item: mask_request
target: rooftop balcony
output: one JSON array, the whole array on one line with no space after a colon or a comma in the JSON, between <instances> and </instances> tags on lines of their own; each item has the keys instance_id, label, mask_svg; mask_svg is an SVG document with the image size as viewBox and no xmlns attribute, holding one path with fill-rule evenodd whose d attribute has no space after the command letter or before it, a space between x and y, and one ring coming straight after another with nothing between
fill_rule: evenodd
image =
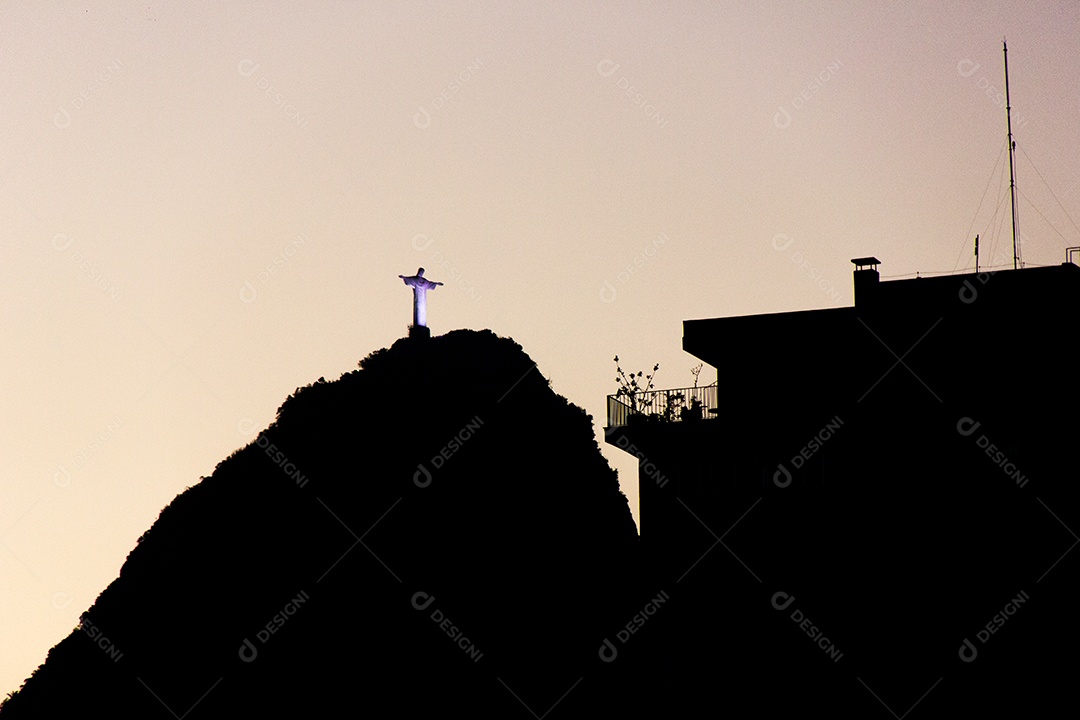
<instances>
[{"instance_id":1,"label":"rooftop balcony","mask_svg":"<svg viewBox=\"0 0 1080 720\"><path fill-rule=\"evenodd\" d=\"M714 384L710 386L686 388L643 391L638 393L610 395L607 398L607 428L623 427L633 423L667 423L700 421L716 417L719 412L717 386Z\"/></svg>"}]
</instances>

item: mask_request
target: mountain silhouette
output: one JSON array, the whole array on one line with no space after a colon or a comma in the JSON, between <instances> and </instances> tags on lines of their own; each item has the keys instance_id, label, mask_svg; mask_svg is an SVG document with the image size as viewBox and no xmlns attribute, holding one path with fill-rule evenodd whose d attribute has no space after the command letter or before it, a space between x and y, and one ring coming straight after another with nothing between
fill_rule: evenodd
<instances>
[{"instance_id":1,"label":"mountain silhouette","mask_svg":"<svg viewBox=\"0 0 1080 720\"><path fill-rule=\"evenodd\" d=\"M276 421L167 506L129 555L119 574L31 677L0 708L2 720L81 715L97 706L114 717L316 716L344 711L413 717L458 708L472 715L507 717L579 717L626 711L632 704L613 673L633 670L634 658L606 664L596 649L641 608L644 584L637 574L637 532L616 475L599 452L590 416L556 394L519 344L488 331L458 330L439 337L404 339L361 360L359 370L303 387L281 404Z\"/></svg>"}]
</instances>

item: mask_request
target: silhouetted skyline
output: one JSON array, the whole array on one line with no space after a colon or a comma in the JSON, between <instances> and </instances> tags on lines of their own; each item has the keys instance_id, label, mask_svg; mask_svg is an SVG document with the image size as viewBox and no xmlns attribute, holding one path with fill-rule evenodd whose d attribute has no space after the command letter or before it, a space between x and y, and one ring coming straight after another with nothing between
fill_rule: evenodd
<instances>
[{"instance_id":1,"label":"silhouetted skyline","mask_svg":"<svg viewBox=\"0 0 1080 720\"><path fill-rule=\"evenodd\" d=\"M639 600L638 538L628 503L600 450L588 415L553 392L536 364L514 341L486 332L460 330L435 337L402 339L365 357L359 370L328 382L321 378L284 400L275 422L166 507L130 553L120 573L19 693L1 707L3 718L77 716L90 696L106 703L114 717L283 715L314 716L350 707L373 714L418 717L441 711L450 695L480 717L520 716L593 717L629 702L596 652L602 638Z\"/></svg>"},{"instance_id":2,"label":"silhouetted skyline","mask_svg":"<svg viewBox=\"0 0 1080 720\"><path fill-rule=\"evenodd\" d=\"M607 442L637 459L641 492L641 540L651 574L684 608L673 620L657 620L668 632L647 648L652 655L671 658L654 682L672 689L656 705L680 716L711 699L714 687L687 680L711 671L728 679L725 708L755 709L768 717L798 714L818 694L836 717L908 716L949 717L960 708L972 716L1051 715L1074 702L1072 648L1080 637L1071 620L1080 526L1075 437L1080 431L1080 393L1070 381L1078 353L1071 328L1080 306L1080 268L1075 264L880 282L877 257L855 258L853 307L685 321L682 347L717 369L715 387L665 389L608 397ZM795 389L772 381L785 372L799 377ZM698 400L704 413L687 413L688 397Z\"/></svg>"},{"instance_id":3,"label":"silhouetted skyline","mask_svg":"<svg viewBox=\"0 0 1080 720\"><path fill-rule=\"evenodd\" d=\"M458 328L489 328L526 346L560 394L602 419L616 353L628 369L658 365L662 387L687 387L698 360L679 349L682 321L850 305L849 258L875 252L888 276L971 268L973 237L980 233L984 268L1009 265L999 208L1004 141L1000 39L1007 34L1025 260L1034 265L1060 263L1063 246L1075 244L1079 176L1068 158L1080 125L1075 97L1077 8L1069 4L836 3L821 7L685 3L612 7L566 2L538 6L282 3L264 7L148 2L95 7L0 3L4 117L0 143L4 343L0 347L0 609L0 696L17 687L118 574L127 554L167 504L271 423L282 398L319 377L337 378L373 348L386 347L407 333L411 312L398 275L420 266L443 285L434 295L428 324L434 337ZM634 514L640 504L634 459L604 444ZM789 371L774 382L796 386L805 379Z\"/></svg>"}]
</instances>

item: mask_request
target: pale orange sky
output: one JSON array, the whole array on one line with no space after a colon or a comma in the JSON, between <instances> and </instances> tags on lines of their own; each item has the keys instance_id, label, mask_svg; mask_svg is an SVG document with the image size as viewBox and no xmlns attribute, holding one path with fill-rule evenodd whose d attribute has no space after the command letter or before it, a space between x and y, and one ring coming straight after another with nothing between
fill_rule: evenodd
<instances>
[{"instance_id":1,"label":"pale orange sky","mask_svg":"<svg viewBox=\"0 0 1080 720\"><path fill-rule=\"evenodd\" d=\"M273 420L277 406L299 386L354 369L360 358L405 334L411 296L398 277L422 266L445 285L429 296L428 321L434 332L486 327L521 342L559 393L591 412L602 435L606 395L615 391L613 355L629 370L660 364L659 387L689 386L695 359L680 351L683 319L850 305L850 257L877 255L883 276L970 268L972 236L982 233L984 264L1012 257L1000 182L1005 136L1001 39L1008 36L1024 260L1035 265L1061 263L1066 245L1080 245L1080 179L1074 157L1080 130L1080 5L1071 2L585 3L159 3L96 3L7 2L0 6L0 329L0 695L18 687L118 572L126 555L168 502ZM635 462L605 446L636 512ZM799 397L798 355L830 348L792 348L791 376L776 378Z\"/></svg>"}]
</instances>

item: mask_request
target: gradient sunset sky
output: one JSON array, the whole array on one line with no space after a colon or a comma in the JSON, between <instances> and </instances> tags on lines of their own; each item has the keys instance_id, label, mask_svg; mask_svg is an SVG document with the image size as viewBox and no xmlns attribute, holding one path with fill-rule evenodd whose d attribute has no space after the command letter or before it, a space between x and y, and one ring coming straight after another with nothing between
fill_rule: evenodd
<instances>
[{"instance_id":1,"label":"gradient sunset sky","mask_svg":"<svg viewBox=\"0 0 1080 720\"><path fill-rule=\"evenodd\" d=\"M17 688L104 589L162 508L271 422L280 403L299 386L354 370L359 359L406 334L412 297L398 276L423 268L444 286L429 293L428 323L436 335L457 328L491 329L522 344L557 391L592 414L601 443L606 395L616 391L614 355L628 371L660 365L658 387L688 387L696 360L681 350L682 320L851 305L851 258L876 254L883 278L971 269L974 234L981 234L984 265L1011 266L1001 39L1008 39L1023 259L1031 265L1057 264L1080 239L1080 178L1076 158L1080 128L1080 4L1073 2L509 2L173 3L0 3L0 514L0 697ZM830 347L791 347L791 372L775 381L790 387L793 403L811 379L800 374L798 358ZM637 514L636 463L604 445Z\"/></svg>"}]
</instances>

